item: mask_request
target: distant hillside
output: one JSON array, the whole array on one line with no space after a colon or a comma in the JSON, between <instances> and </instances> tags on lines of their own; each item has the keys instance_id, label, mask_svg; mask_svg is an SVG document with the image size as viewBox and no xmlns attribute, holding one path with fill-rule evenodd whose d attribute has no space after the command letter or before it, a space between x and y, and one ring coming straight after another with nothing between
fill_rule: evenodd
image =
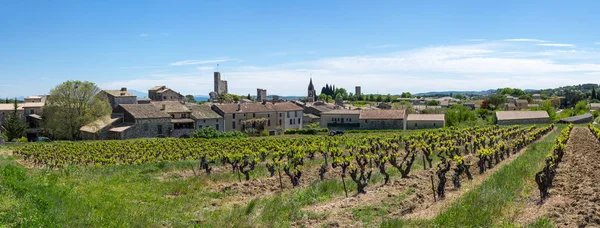
<instances>
[{"instance_id":1,"label":"distant hillside","mask_svg":"<svg viewBox=\"0 0 600 228\"><path fill-rule=\"evenodd\" d=\"M489 94L497 90L493 89L488 89L490 90L478 91L437 91L422 93L412 94L415 96L434 96L439 95L458 94L463 94L482 95Z\"/></svg>"},{"instance_id":2,"label":"distant hillside","mask_svg":"<svg viewBox=\"0 0 600 228\"><path fill-rule=\"evenodd\" d=\"M148 93L147 92L143 92L135 90L129 90L127 91L135 95L139 98L146 98L148 97Z\"/></svg>"}]
</instances>

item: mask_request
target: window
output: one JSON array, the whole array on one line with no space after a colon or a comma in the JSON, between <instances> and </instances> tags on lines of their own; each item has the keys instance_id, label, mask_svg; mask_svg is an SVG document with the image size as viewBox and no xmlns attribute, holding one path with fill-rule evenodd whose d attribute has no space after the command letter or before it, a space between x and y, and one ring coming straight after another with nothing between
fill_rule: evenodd
<instances>
[{"instance_id":1,"label":"window","mask_svg":"<svg viewBox=\"0 0 600 228\"><path fill-rule=\"evenodd\" d=\"M175 118L174 114L171 114L171 117L174 118Z\"/></svg>"},{"instance_id":2,"label":"window","mask_svg":"<svg viewBox=\"0 0 600 228\"><path fill-rule=\"evenodd\" d=\"M162 98L165 100L168 98L165 96Z\"/></svg>"},{"instance_id":3,"label":"window","mask_svg":"<svg viewBox=\"0 0 600 228\"><path fill-rule=\"evenodd\" d=\"M417 123L415 123L415 127L417 127Z\"/></svg>"},{"instance_id":4,"label":"window","mask_svg":"<svg viewBox=\"0 0 600 228\"><path fill-rule=\"evenodd\" d=\"M290 118L290 116L289 112L286 112L287 119L288 118Z\"/></svg>"},{"instance_id":5,"label":"window","mask_svg":"<svg viewBox=\"0 0 600 228\"><path fill-rule=\"evenodd\" d=\"M235 129L236 127L236 123L234 120L232 123L232 129Z\"/></svg>"},{"instance_id":6,"label":"window","mask_svg":"<svg viewBox=\"0 0 600 228\"><path fill-rule=\"evenodd\" d=\"M232 118L235 119L236 118L236 114L232 114Z\"/></svg>"},{"instance_id":7,"label":"window","mask_svg":"<svg viewBox=\"0 0 600 228\"><path fill-rule=\"evenodd\" d=\"M271 126L270 120L269 118L267 125L267 126Z\"/></svg>"},{"instance_id":8,"label":"window","mask_svg":"<svg viewBox=\"0 0 600 228\"><path fill-rule=\"evenodd\" d=\"M216 124L216 129L218 132L219 128L219 124Z\"/></svg>"},{"instance_id":9,"label":"window","mask_svg":"<svg viewBox=\"0 0 600 228\"><path fill-rule=\"evenodd\" d=\"M279 117L282 117L282 113L279 113Z\"/></svg>"},{"instance_id":10,"label":"window","mask_svg":"<svg viewBox=\"0 0 600 228\"><path fill-rule=\"evenodd\" d=\"M146 122L143 126L143 130L146 131L150 130L149 129L149 126Z\"/></svg>"},{"instance_id":11,"label":"window","mask_svg":"<svg viewBox=\"0 0 600 228\"><path fill-rule=\"evenodd\" d=\"M268 114L268 118L270 118L270 114Z\"/></svg>"},{"instance_id":12,"label":"window","mask_svg":"<svg viewBox=\"0 0 600 228\"><path fill-rule=\"evenodd\" d=\"M433 127L436 127L436 123L433 123Z\"/></svg>"},{"instance_id":13,"label":"window","mask_svg":"<svg viewBox=\"0 0 600 228\"><path fill-rule=\"evenodd\" d=\"M282 121L283 120L279 119L279 125L282 125Z\"/></svg>"},{"instance_id":14,"label":"window","mask_svg":"<svg viewBox=\"0 0 600 228\"><path fill-rule=\"evenodd\" d=\"M290 119L289 121L290 123L289 124L291 125L293 120L294 119Z\"/></svg>"},{"instance_id":15,"label":"window","mask_svg":"<svg viewBox=\"0 0 600 228\"><path fill-rule=\"evenodd\" d=\"M298 113L296 112L294 112L296 118L298 115Z\"/></svg>"},{"instance_id":16,"label":"window","mask_svg":"<svg viewBox=\"0 0 600 228\"><path fill-rule=\"evenodd\" d=\"M206 123L206 120L203 120L203 123Z\"/></svg>"},{"instance_id":17,"label":"window","mask_svg":"<svg viewBox=\"0 0 600 228\"><path fill-rule=\"evenodd\" d=\"M335 121L335 118L332 118L332 121Z\"/></svg>"},{"instance_id":18,"label":"window","mask_svg":"<svg viewBox=\"0 0 600 228\"><path fill-rule=\"evenodd\" d=\"M163 130L162 127L164 126L160 125L157 125L157 133L160 134L158 135L163 134Z\"/></svg>"},{"instance_id":19,"label":"window","mask_svg":"<svg viewBox=\"0 0 600 228\"><path fill-rule=\"evenodd\" d=\"M257 117L256 116L255 112L254 114L253 112L253 118Z\"/></svg>"},{"instance_id":20,"label":"window","mask_svg":"<svg viewBox=\"0 0 600 228\"><path fill-rule=\"evenodd\" d=\"M301 119L299 117L297 120L298 125L301 121Z\"/></svg>"}]
</instances>

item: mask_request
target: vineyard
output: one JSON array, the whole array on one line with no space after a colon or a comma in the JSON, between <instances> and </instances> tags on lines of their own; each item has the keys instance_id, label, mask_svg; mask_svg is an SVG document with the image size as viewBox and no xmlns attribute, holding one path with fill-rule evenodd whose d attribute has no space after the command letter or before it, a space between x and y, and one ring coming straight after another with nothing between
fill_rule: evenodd
<instances>
[{"instance_id":1,"label":"vineyard","mask_svg":"<svg viewBox=\"0 0 600 228\"><path fill-rule=\"evenodd\" d=\"M230 166L232 172L236 173L240 179L242 174L247 182L250 178L250 173L259 165L264 165L269 171L271 176L278 175L281 184L283 171L293 186L298 186L305 171L303 167L306 160L311 160L319 157L323 159L323 163L319 168L318 173L321 181L330 169L341 169L340 176L345 185L347 175L356 184L358 193L366 193L365 188L369 183L374 169L386 178L384 184L389 182L390 176L386 171L388 166L396 168L404 179L408 177L418 156L422 159L424 168L434 168L433 159L437 157L441 162L435 167L438 180L436 193L439 198L444 198L444 187L447 181L446 173L453 169L452 183L456 188L460 188L460 176L465 175L472 180L470 168L475 163L479 173L483 173L551 130L554 126L520 128L516 126L505 128L495 127L484 128L452 129L430 131L409 135L392 134L358 135L331 137L275 138L235 139L204 140L200 139L161 139L122 141L75 142L40 144L31 144L14 151L38 167L60 168L70 165L94 165L137 164L184 160L199 160L198 171L210 175L214 166Z\"/></svg>"},{"instance_id":2,"label":"vineyard","mask_svg":"<svg viewBox=\"0 0 600 228\"><path fill-rule=\"evenodd\" d=\"M327 224L335 226L353 226L359 223L382 222L388 219L432 219L463 194L472 190L520 157L531 157L524 149L555 129L554 124L544 126L477 127L463 129L449 128L426 131L347 134L343 136L311 136L207 139L150 139L115 141L65 142L29 144L13 148L12 152L21 159L20 163L44 173L55 172L70 180L73 172L79 172L86 178L66 186L77 185L97 186L86 179L93 179L107 186L88 196L100 200L120 196L121 202L107 201L135 211L142 207L146 212L134 212L149 216L157 213L153 207L169 207L160 211L172 211L173 215L161 215L177 226L204 223L214 226L242 226L250 221L267 226L304 226L313 227ZM543 153L554 152L545 157L547 165L558 163L559 156L567 156L569 132L579 130L570 126L565 128L555 140L555 146ZM560 167L550 166L534 178L542 183L560 183ZM154 217L147 217L144 225L156 225ZM133 212L120 211L122 215L103 215L102 217L122 217ZM148 200L162 203L147 207L143 206ZM106 179L117 174L122 181ZM542 191L552 196L552 186ZM113 223L124 225L128 219L123 217L121 222ZM84 205L105 205L98 202ZM77 209L82 212L96 209ZM136 187L125 187L136 182ZM42 182L53 179L41 178Z\"/></svg>"}]
</instances>

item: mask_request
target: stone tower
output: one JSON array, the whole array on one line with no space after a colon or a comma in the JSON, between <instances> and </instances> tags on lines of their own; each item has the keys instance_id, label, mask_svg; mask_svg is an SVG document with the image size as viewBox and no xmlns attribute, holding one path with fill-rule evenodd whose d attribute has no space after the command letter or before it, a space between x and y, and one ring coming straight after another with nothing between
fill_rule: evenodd
<instances>
[{"instance_id":1,"label":"stone tower","mask_svg":"<svg viewBox=\"0 0 600 228\"><path fill-rule=\"evenodd\" d=\"M311 78L309 83L308 90L308 94L307 96L308 102L315 102L317 97L316 94L316 90L315 92L314 86L312 82L312 78Z\"/></svg>"},{"instance_id":2,"label":"stone tower","mask_svg":"<svg viewBox=\"0 0 600 228\"><path fill-rule=\"evenodd\" d=\"M267 98L267 90L263 89L257 88L257 96L256 100L260 102L265 101Z\"/></svg>"},{"instance_id":3,"label":"stone tower","mask_svg":"<svg viewBox=\"0 0 600 228\"><path fill-rule=\"evenodd\" d=\"M214 72L214 91L217 95L222 94L228 94L227 81L223 80L221 80L221 77L220 72Z\"/></svg>"},{"instance_id":4,"label":"stone tower","mask_svg":"<svg viewBox=\"0 0 600 228\"><path fill-rule=\"evenodd\" d=\"M361 86L355 86L355 96L360 97L361 95Z\"/></svg>"}]
</instances>

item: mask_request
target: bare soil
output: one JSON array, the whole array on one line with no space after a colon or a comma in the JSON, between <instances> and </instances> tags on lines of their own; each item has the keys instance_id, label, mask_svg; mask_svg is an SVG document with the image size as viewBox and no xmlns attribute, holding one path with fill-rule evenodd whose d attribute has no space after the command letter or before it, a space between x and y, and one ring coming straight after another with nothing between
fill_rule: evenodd
<instances>
[{"instance_id":1,"label":"bare soil","mask_svg":"<svg viewBox=\"0 0 600 228\"><path fill-rule=\"evenodd\" d=\"M600 227L600 145L598 141L588 129L584 128L574 128L567 143L566 152L563 158L563 162L559 165L553 187L550 190L550 198L546 201L541 210L559 227Z\"/></svg>"}]
</instances>

